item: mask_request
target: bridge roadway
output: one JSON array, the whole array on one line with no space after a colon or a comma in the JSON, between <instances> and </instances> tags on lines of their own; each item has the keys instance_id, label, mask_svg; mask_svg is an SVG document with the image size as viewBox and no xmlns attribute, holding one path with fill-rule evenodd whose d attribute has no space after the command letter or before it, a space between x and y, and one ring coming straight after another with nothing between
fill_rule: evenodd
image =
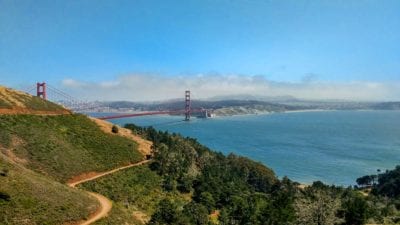
<instances>
[{"instance_id":1,"label":"bridge roadway","mask_svg":"<svg viewBox=\"0 0 400 225\"><path fill-rule=\"evenodd\" d=\"M102 117L98 117L98 119L105 120L122 118L135 117L151 115L176 114L185 114L185 110L179 110L175 111L152 111L139 113L129 114L121 114L106 116ZM191 108L190 113L201 112L206 111L203 109L192 109Z\"/></svg>"}]
</instances>

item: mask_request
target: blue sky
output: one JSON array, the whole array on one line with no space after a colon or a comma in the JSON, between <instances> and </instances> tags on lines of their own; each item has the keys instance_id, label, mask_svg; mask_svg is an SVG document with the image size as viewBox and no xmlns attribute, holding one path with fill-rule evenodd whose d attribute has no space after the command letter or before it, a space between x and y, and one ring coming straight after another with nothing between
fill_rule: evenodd
<instances>
[{"instance_id":1,"label":"blue sky","mask_svg":"<svg viewBox=\"0 0 400 225\"><path fill-rule=\"evenodd\" d=\"M72 1L12 0L0 0L0 84L16 87L40 81L46 81L54 85L76 88L89 85L101 87L121 82L128 76L138 76L142 78L179 80L183 77L197 82L199 76L240 77L236 79L263 79L269 86L277 84L286 85L314 82L337 85L364 82L366 86L391 84L400 82L400 0L319 0L183 0L179 1L165 0L96 1L92 0ZM400 98L400 93L396 92L397 87L388 87L382 99ZM285 95L283 90L274 94ZM330 96L334 98L343 96Z\"/></svg>"}]
</instances>

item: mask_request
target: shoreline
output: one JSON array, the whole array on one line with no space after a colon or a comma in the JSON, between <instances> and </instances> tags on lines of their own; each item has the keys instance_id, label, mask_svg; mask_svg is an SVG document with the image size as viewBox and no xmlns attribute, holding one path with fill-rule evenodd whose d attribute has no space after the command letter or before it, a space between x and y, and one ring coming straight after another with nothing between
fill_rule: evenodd
<instances>
[{"instance_id":1,"label":"shoreline","mask_svg":"<svg viewBox=\"0 0 400 225\"><path fill-rule=\"evenodd\" d=\"M386 110L364 109L305 109L303 110L297 110L275 111L262 111L255 113L243 113L231 114L219 115L217 114L212 117L209 117L209 119L218 118L230 117L235 116L249 116L268 115L273 114L288 113L286 114L295 113L301 113L322 112L328 112L347 111L362 112L383 111L400 111L400 110ZM79 111L75 113L79 113L92 116L93 118L93 114L127 114L132 113L131 111L125 112L122 111L118 112L93 112L83 111ZM173 114L171 115L167 114L163 115L166 116L185 116L183 115L179 115ZM140 113L145 111L137 111L137 113ZM192 116L192 118L196 118L196 116ZM159 116L161 115L156 115Z\"/></svg>"},{"instance_id":2,"label":"shoreline","mask_svg":"<svg viewBox=\"0 0 400 225\"><path fill-rule=\"evenodd\" d=\"M304 110L295 110L285 111L282 113L300 113L315 112L327 112L336 111L340 111L342 110L328 109L306 109ZM346 111L344 110L343 110L341 111ZM354 111L356 111L355 109Z\"/></svg>"}]
</instances>

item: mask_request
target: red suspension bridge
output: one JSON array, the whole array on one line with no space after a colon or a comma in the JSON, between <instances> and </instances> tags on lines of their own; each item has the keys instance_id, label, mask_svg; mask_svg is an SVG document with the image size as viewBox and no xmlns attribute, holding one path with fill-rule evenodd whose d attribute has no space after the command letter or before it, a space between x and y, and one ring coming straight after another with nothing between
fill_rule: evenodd
<instances>
[{"instance_id":1,"label":"red suspension bridge","mask_svg":"<svg viewBox=\"0 0 400 225\"><path fill-rule=\"evenodd\" d=\"M72 96L67 93L56 88L44 82L40 83L38 82L35 87L27 91L29 93L38 97L58 103L63 105L67 108L73 111L88 111L93 110L96 106L92 103L82 101ZM202 109L193 109L191 103L191 99L190 90L185 90L184 108L180 110L172 110L152 111L142 112L127 114L119 114L103 116L97 118L103 120L123 118L132 117L147 116L152 115L185 115L185 121L189 121L191 117L192 113L200 113L207 117L209 114L209 110L201 108ZM36 89L36 93L32 93L35 91Z\"/></svg>"}]
</instances>

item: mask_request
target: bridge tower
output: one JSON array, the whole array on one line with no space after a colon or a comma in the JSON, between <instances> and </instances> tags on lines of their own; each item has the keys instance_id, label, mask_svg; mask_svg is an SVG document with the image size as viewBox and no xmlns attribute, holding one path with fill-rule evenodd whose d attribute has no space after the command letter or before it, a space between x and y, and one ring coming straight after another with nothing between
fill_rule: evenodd
<instances>
[{"instance_id":1,"label":"bridge tower","mask_svg":"<svg viewBox=\"0 0 400 225\"><path fill-rule=\"evenodd\" d=\"M185 121L189 121L190 119L191 107L190 92L191 91L187 90L185 92Z\"/></svg>"},{"instance_id":2,"label":"bridge tower","mask_svg":"<svg viewBox=\"0 0 400 225\"><path fill-rule=\"evenodd\" d=\"M37 97L38 97L42 98L46 100L47 98L46 87L46 83L44 82L41 83L37 82Z\"/></svg>"}]
</instances>

